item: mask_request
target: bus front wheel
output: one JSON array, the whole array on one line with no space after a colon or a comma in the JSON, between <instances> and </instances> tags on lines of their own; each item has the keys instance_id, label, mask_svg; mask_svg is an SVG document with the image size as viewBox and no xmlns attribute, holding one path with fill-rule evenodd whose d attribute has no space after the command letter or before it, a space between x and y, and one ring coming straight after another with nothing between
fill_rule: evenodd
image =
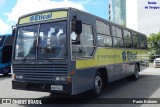
<instances>
[{"instance_id":1,"label":"bus front wheel","mask_svg":"<svg viewBox=\"0 0 160 107\"><path fill-rule=\"evenodd\" d=\"M102 78L101 73L97 72L95 77L94 80L94 84L93 93L95 96L99 96L102 92L103 88L103 82Z\"/></svg>"}]
</instances>

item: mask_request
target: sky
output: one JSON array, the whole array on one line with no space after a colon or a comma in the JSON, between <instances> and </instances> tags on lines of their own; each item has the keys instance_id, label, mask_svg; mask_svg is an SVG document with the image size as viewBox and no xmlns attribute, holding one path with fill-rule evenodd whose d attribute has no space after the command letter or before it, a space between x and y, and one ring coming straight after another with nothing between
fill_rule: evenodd
<instances>
[{"instance_id":1,"label":"sky","mask_svg":"<svg viewBox=\"0 0 160 107\"><path fill-rule=\"evenodd\" d=\"M0 35L3 34L7 34L12 32L12 27L14 24L15 26L17 22L19 17L22 15L37 11L48 9L56 8L67 7L71 7L79 9L95 15L105 19L108 19L108 0L0 0Z\"/></svg>"}]
</instances>

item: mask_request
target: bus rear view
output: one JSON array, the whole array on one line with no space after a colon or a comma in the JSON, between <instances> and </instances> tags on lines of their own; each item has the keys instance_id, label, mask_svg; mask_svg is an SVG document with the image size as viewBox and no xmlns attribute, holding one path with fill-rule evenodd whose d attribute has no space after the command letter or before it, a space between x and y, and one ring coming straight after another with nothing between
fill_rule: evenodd
<instances>
[{"instance_id":1,"label":"bus rear view","mask_svg":"<svg viewBox=\"0 0 160 107\"><path fill-rule=\"evenodd\" d=\"M6 34L4 35L0 35L0 74L5 75L9 75L7 74L11 73L11 64L12 50L13 40L13 36L10 34Z\"/></svg>"}]
</instances>

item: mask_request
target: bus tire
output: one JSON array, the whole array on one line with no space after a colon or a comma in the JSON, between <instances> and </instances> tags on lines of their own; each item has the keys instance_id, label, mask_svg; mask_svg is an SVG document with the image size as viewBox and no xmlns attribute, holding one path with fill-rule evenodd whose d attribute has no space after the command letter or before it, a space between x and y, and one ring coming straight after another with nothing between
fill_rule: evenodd
<instances>
[{"instance_id":1,"label":"bus tire","mask_svg":"<svg viewBox=\"0 0 160 107\"><path fill-rule=\"evenodd\" d=\"M94 79L94 87L92 91L92 92L94 96L98 96L102 93L103 89L103 80L100 72L97 72Z\"/></svg>"},{"instance_id":2,"label":"bus tire","mask_svg":"<svg viewBox=\"0 0 160 107\"><path fill-rule=\"evenodd\" d=\"M131 77L132 80L138 80L139 76L140 69L139 68L138 64L136 64L134 69L134 73Z\"/></svg>"},{"instance_id":3,"label":"bus tire","mask_svg":"<svg viewBox=\"0 0 160 107\"><path fill-rule=\"evenodd\" d=\"M3 75L6 76L10 73L9 72L10 68L7 67L3 69Z\"/></svg>"}]
</instances>

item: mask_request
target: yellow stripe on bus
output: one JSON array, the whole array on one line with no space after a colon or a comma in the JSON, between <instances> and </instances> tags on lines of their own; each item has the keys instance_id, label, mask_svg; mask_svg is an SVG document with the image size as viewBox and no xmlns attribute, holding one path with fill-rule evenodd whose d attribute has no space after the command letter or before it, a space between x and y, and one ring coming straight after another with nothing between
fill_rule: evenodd
<instances>
[{"instance_id":1,"label":"yellow stripe on bus","mask_svg":"<svg viewBox=\"0 0 160 107\"><path fill-rule=\"evenodd\" d=\"M80 69L85 68L93 67L106 65L115 64L127 62L130 62L143 60L147 57L144 56L146 56L148 51L144 50L140 50L126 49L119 49L107 48L109 49L103 48L98 48L96 53L93 59L82 59L76 60L76 69Z\"/></svg>"}]
</instances>

